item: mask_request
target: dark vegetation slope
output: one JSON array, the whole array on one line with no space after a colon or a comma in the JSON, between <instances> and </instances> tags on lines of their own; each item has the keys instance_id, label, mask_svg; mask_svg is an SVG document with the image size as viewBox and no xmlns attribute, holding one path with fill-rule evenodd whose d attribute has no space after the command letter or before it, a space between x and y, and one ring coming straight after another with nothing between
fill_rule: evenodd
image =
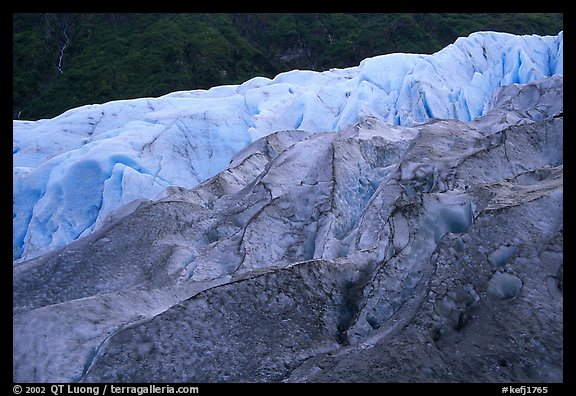
<instances>
[{"instance_id":1,"label":"dark vegetation slope","mask_svg":"<svg viewBox=\"0 0 576 396\"><path fill-rule=\"evenodd\" d=\"M395 52L434 53L462 36L481 30L492 30L520 34L554 35L563 29L563 14L522 13L470 14L453 13L447 14L419 13L390 14L304 13L175 14L107 13L15 13L13 17L13 119L33 119L53 117L68 109L86 104L146 96L158 96L174 91L209 87L225 84L238 84L256 76L272 77L281 72L294 69L322 70L355 66L366 57Z\"/></svg>"}]
</instances>

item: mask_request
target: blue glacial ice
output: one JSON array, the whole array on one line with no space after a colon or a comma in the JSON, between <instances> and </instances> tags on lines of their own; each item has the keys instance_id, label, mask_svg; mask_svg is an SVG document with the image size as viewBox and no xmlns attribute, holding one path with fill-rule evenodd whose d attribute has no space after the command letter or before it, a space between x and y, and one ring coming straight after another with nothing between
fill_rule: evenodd
<instances>
[{"instance_id":1,"label":"blue glacial ice","mask_svg":"<svg viewBox=\"0 0 576 396\"><path fill-rule=\"evenodd\" d=\"M138 199L155 199L171 186L191 188L226 168L235 154L257 139L276 131L297 129L313 132L339 131L370 116L391 124L408 126L435 118L447 118L467 121L484 114L490 109L495 92L501 87L518 83L523 84L556 74L563 74L563 33L553 36L518 36L504 33L478 32L461 39L432 55L390 54L365 59L358 66L321 72L295 70L280 74L272 79L256 77L242 84L216 87L208 90L179 91L157 98L143 98L90 105L72 109L54 118L35 121L13 120L13 259L20 262L65 245L94 230L118 207Z\"/></svg>"}]
</instances>

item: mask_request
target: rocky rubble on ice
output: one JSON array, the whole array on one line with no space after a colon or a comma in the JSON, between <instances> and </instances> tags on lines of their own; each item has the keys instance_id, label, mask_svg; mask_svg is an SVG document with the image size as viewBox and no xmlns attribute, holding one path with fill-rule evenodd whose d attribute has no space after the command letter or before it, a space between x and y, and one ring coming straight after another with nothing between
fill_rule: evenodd
<instances>
[{"instance_id":1,"label":"rocky rubble on ice","mask_svg":"<svg viewBox=\"0 0 576 396\"><path fill-rule=\"evenodd\" d=\"M192 189L172 187L158 200L143 200L115 211L98 229L65 247L13 267L13 377L15 382L563 382L563 77L556 75L526 84L514 84L501 89L486 114L472 120L436 119L407 126L391 125L371 116L337 132L282 130L262 137L236 154L228 167Z\"/></svg>"},{"instance_id":2,"label":"rocky rubble on ice","mask_svg":"<svg viewBox=\"0 0 576 396\"><path fill-rule=\"evenodd\" d=\"M493 95L501 87L519 83L524 84L563 72L563 33L553 36L520 36L491 32L476 32L432 55L390 54L366 59L355 67L317 72L296 70L280 74L272 79L257 77L242 84L171 93L162 97L117 101L72 109L55 118L36 121L13 121L13 257L17 263L61 247L96 230L118 207L138 200L155 199L165 194L165 189L191 188L226 168L234 154L259 138L280 130L301 130L315 133L345 130L364 119L373 118L392 125L411 126L435 118L455 119L468 121L486 113L493 105ZM346 213L336 233L346 229L357 213ZM387 173L376 163L374 181ZM365 197L374 186L366 184L358 197ZM402 144L390 149L401 153ZM369 180L373 175L362 175Z\"/></svg>"}]
</instances>

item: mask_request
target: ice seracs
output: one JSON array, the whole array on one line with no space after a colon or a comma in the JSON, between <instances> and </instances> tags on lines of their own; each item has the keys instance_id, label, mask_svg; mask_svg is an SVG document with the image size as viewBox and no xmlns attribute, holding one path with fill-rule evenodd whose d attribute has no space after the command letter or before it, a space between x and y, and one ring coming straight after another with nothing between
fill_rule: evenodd
<instances>
[{"instance_id":1,"label":"ice seracs","mask_svg":"<svg viewBox=\"0 0 576 396\"><path fill-rule=\"evenodd\" d=\"M457 41L433 55L393 54L366 59L357 67L316 72L296 70L280 74L273 79L257 77L242 84L217 87L207 90L177 92L160 97L118 101L72 109L55 118L33 122L14 120L13 125L13 173L14 219L13 257L19 262L60 247L89 233L103 224L105 218L118 207L136 199L152 199L162 195L166 188L191 188L227 167L234 154L258 138L280 130L304 130L310 132L341 131L369 116L390 124L409 126L434 118L469 120L486 113L493 103L493 94L500 87L515 83L526 83L563 72L563 33L553 36L520 36L491 32L478 32Z\"/></svg>"}]
</instances>

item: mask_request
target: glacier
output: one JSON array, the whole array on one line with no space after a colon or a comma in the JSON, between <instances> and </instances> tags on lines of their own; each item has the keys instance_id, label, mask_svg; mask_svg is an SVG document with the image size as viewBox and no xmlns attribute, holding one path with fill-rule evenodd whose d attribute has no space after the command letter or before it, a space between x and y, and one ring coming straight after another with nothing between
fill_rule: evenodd
<instances>
[{"instance_id":1,"label":"glacier","mask_svg":"<svg viewBox=\"0 0 576 396\"><path fill-rule=\"evenodd\" d=\"M81 107L50 120L14 121L13 382L23 383L394 382L563 383L563 107L562 34L545 38L479 31L432 55L396 54L367 59L355 68L322 72L290 71L271 80L259 77L242 84Z\"/></svg>"},{"instance_id":2,"label":"glacier","mask_svg":"<svg viewBox=\"0 0 576 396\"><path fill-rule=\"evenodd\" d=\"M339 131L282 130L262 137L235 154L227 168L193 188L175 188L160 199L136 201L119 208L101 228L59 249L13 267L13 382L149 383L190 382L453 382L554 383L563 381L563 77L558 74L525 84L511 84L497 91L491 110L470 121L435 119L409 126L392 125L371 116Z\"/></svg>"},{"instance_id":3,"label":"glacier","mask_svg":"<svg viewBox=\"0 0 576 396\"><path fill-rule=\"evenodd\" d=\"M200 184L229 167L236 154L260 139L278 131L300 130L309 133L341 132L368 118L405 129L389 131L399 141L390 149L399 157L412 137L410 129L434 119L474 120L487 114L493 108L497 93L504 87L514 84L525 84L563 73L563 32L556 36L516 35L492 32L476 32L431 55L407 54L391 54L365 59L356 67L319 72L296 70L280 74L272 79L257 77L239 85L219 86L211 89L176 92L160 97L115 101L72 109L54 118L35 121L13 120L13 261L15 265L64 247L125 215L142 204ZM338 197L344 203L337 207L339 220L332 231L337 235L345 235L360 215L361 209L346 205L350 199L364 201L369 199L391 169L372 164L370 170L349 169L347 174L362 177L361 191L351 192L343 185ZM429 170L407 167L405 176L416 172L428 178ZM306 239L301 249L312 252L314 243ZM328 145L331 137L325 137L314 144ZM181 256L196 255L194 251L184 250ZM351 155L363 150L360 144ZM300 135L294 131L288 141ZM297 167L290 172L305 172ZM541 114L529 108L535 117Z\"/></svg>"}]
</instances>

